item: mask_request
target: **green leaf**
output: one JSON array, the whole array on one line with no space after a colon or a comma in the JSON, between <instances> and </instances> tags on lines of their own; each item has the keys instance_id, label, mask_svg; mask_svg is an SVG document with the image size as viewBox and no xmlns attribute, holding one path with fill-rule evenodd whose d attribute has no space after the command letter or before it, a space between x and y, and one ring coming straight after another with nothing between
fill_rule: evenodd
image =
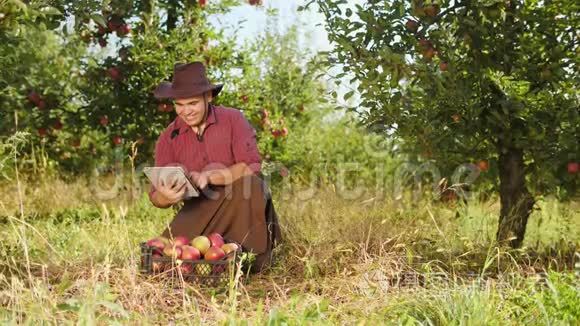
<instances>
[{"instance_id":1,"label":"green leaf","mask_svg":"<svg viewBox=\"0 0 580 326\"><path fill-rule=\"evenodd\" d=\"M41 12L45 15L62 15L62 11L61 13L57 8L51 7L45 7L41 9Z\"/></svg>"},{"instance_id":2,"label":"green leaf","mask_svg":"<svg viewBox=\"0 0 580 326\"><path fill-rule=\"evenodd\" d=\"M354 95L355 91L353 90L354 91L350 91L344 95L343 99L345 100L343 101L348 101L348 99L349 99Z\"/></svg>"},{"instance_id":3,"label":"green leaf","mask_svg":"<svg viewBox=\"0 0 580 326\"><path fill-rule=\"evenodd\" d=\"M105 19L102 15L98 14L93 14L89 17L99 25L103 27L106 27L107 25L107 23Z\"/></svg>"},{"instance_id":4,"label":"green leaf","mask_svg":"<svg viewBox=\"0 0 580 326\"><path fill-rule=\"evenodd\" d=\"M125 318L129 316L128 312L120 305L116 303L108 301L104 301L103 300L96 302L100 305L107 308L108 309L112 312L118 313L120 315Z\"/></svg>"}]
</instances>

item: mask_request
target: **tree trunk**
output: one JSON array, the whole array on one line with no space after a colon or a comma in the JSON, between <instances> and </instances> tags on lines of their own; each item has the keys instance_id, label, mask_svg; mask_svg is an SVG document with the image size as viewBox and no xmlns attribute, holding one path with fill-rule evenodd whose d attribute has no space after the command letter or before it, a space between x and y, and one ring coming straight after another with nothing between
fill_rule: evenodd
<instances>
[{"instance_id":1,"label":"tree trunk","mask_svg":"<svg viewBox=\"0 0 580 326\"><path fill-rule=\"evenodd\" d=\"M497 234L497 240L500 245L508 245L514 248L520 247L524 239L527 222L530 214L535 203L534 199L528 191L525 182L525 178L523 158L523 150L515 148L505 148L504 151L500 151L499 161L501 209Z\"/></svg>"},{"instance_id":2,"label":"tree trunk","mask_svg":"<svg viewBox=\"0 0 580 326\"><path fill-rule=\"evenodd\" d=\"M171 32L174 28L175 29L178 17L177 9L177 5L172 2L168 2L167 13L167 17L166 24L167 32Z\"/></svg>"}]
</instances>

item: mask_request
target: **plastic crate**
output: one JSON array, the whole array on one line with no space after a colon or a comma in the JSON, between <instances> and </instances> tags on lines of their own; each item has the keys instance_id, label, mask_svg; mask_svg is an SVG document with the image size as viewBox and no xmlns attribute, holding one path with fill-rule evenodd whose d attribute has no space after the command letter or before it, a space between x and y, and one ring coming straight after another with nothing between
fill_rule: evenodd
<instances>
[{"instance_id":1,"label":"plastic crate","mask_svg":"<svg viewBox=\"0 0 580 326\"><path fill-rule=\"evenodd\" d=\"M230 252L222 260L211 261L203 259L197 260L183 260L165 256L154 256L153 253L154 248L147 245L145 241L140 244L141 252L140 270L142 274L157 276L161 278L167 278L171 280L178 280L183 279L185 282L198 284L202 286L208 286L213 287L226 285L229 281L234 279L235 274L241 261L242 252L241 247L236 251Z\"/></svg>"}]
</instances>

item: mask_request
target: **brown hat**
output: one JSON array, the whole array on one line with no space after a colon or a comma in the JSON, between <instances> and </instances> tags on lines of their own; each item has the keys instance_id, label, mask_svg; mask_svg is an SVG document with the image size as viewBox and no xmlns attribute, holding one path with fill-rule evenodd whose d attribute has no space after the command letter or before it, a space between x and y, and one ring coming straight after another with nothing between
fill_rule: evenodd
<instances>
[{"instance_id":1,"label":"brown hat","mask_svg":"<svg viewBox=\"0 0 580 326\"><path fill-rule=\"evenodd\" d=\"M214 85L210 83L206 75L206 69L202 62L192 62L194 63L180 64L175 64L173 78L172 82L161 82L154 91L154 96L158 99L164 99L171 98L171 99L192 97L204 94L206 92L211 90L214 98L218 95L223 88L223 84Z\"/></svg>"}]
</instances>

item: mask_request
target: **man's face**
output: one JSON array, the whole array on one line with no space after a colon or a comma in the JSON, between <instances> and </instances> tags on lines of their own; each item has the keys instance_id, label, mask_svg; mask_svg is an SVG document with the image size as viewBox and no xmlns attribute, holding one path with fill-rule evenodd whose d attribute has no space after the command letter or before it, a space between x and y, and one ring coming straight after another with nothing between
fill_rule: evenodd
<instances>
[{"instance_id":1,"label":"man's face","mask_svg":"<svg viewBox=\"0 0 580 326\"><path fill-rule=\"evenodd\" d=\"M199 96L189 98L175 99L174 101L176 112L189 126L198 126L202 121L204 115L205 107L206 103L208 103L212 100L212 93L207 91L206 96L206 102L204 102L203 94Z\"/></svg>"}]
</instances>

